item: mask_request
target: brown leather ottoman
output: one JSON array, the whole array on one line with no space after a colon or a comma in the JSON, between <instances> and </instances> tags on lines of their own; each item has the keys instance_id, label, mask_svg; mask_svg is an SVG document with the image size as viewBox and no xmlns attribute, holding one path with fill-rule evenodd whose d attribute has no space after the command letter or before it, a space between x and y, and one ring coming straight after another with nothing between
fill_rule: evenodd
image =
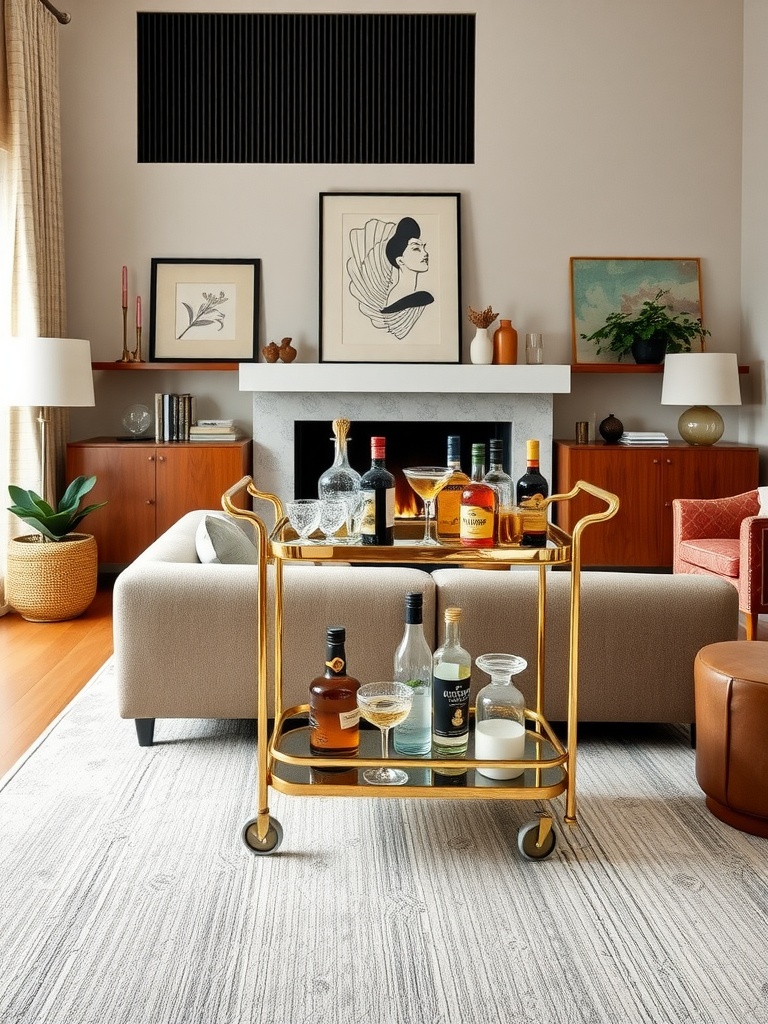
<instances>
[{"instance_id":1,"label":"brown leather ottoman","mask_svg":"<svg viewBox=\"0 0 768 1024\"><path fill-rule=\"evenodd\" d=\"M696 723L696 777L706 796L706 805L716 817L735 828L754 835L768 837L768 641L730 641L708 645L698 652L694 665Z\"/></svg>"}]
</instances>

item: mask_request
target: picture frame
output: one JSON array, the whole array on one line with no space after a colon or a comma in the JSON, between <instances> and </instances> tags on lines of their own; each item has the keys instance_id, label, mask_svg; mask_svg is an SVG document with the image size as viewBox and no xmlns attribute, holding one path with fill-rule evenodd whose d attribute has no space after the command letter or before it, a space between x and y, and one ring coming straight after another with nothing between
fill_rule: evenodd
<instances>
[{"instance_id":1,"label":"picture frame","mask_svg":"<svg viewBox=\"0 0 768 1024\"><path fill-rule=\"evenodd\" d=\"M571 257L572 356L574 364L597 363L618 363L618 355L605 349L598 355L594 343L585 341L580 335L590 335L600 328L611 313L632 311L640 307L644 301L653 299L660 290L670 290L666 300L672 307L671 313L686 313L703 323L700 258L639 257Z\"/></svg>"},{"instance_id":2,"label":"picture frame","mask_svg":"<svg viewBox=\"0 0 768 1024\"><path fill-rule=\"evenodd\" d=\"M151 258L151 308L149 354L150 361L175 362L248 362L257 359L260 286L260 260L252 258L213 259L209 258Z\"/></svg>"},{"instance_id":3,"label":"picture frame","mask_svg":"<svg viewBox=\"0 0 768 1024\"><path fill-rule=\"evenodd\" d=\"M320 193L320 361L328 363L458 363L460 359L461 326L460 249L460 193L332 193Z\"/></svg>"}]
</instances>

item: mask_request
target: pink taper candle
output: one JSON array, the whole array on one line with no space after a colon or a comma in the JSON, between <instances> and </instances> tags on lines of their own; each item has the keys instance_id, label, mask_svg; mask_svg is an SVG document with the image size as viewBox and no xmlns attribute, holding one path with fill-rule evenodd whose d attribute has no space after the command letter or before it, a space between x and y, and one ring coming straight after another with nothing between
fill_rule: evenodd
<instances>
[{"instance_id":1,"label":"pink taper candle","mask_svg":"<svg viewBox=\"0 0 768 1024\"><path fill-rule=\"evenodd\" d=\"M126 309L128 304L127 297L127 266L124 265L122 268L122 307Z\"/></svg>"},{"instance_id":2,"label":"pink taper candle","mask_svg":"<svg viewBox=\"0 0 768 1024\"><path fill-rule=\"evenodd\" d=\"M136 304L136 327L141 329L142 323L142 318L141 297L137 295Z\"/></svg>"}]
</instances>

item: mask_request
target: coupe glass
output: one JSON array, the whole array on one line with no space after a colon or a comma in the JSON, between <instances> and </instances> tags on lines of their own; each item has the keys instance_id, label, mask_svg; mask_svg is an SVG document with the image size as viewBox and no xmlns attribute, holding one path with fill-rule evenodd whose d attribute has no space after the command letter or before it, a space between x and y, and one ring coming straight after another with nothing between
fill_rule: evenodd
<instances>
[{"instance_id":1,"label":"coupe glass","mask_svg":"<svg viewBox=\"0 0 768 1024\"><path fill-rule=\"evenodd\" d=\"M390 728L403 722L408 716L413 701L413 689L404 683L394 682L375 682L362 685L357 692L357 703L362 716L380 729L382 740L382 758L388 758L388 736ZM407 773L399 769L384 766L365 770L362 778L371 785L402 785L408 781Z\"/></svg>"},{"instance_id":2,"label":"coupe glass","mask_svg":"<svg viewBox=\"0 0 768 1024\"><path fill-rule=\"evenodd\" d=\"M324 536L329 540L333 537L347 520L347 503L342 499L325 498L320 500L321 508L319 527Z\"/></svg>"},{"instance_id":3,"label":"coupe glass","mask_svg":"<svg viewBox=\"0 0 768 1024\"><path fill-rule=\"evenodd\" d=\"M436 546L440 543L431 536L431 522L434 517L434 501L436 497L452 475L454 469L447 467L425 466L405 468L403 472L411 487L418 496L422 498L424 505L425 527L422 545L431 545Z\"/></svg>"},{"instance_id":4,"label":"coupe glass","mask_svg":"<svg viewBox=\"0 0 768 1024\"><path fill-rule=\"evenodd\" d=\"M306 541L309 537L319 526L321 514L321 503L319 499L297 499L286 503L286 513L289 521L300 541Z\"/></svg>"}]
</instances>

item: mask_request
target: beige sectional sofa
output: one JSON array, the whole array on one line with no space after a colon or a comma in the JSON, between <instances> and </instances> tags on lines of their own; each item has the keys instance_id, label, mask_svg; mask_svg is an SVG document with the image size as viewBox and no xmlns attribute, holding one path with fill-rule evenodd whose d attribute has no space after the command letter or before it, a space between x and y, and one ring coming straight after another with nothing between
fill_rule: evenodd
<instances>
[{"instance_id":1,"label":"beige sectional sofa","mask_svg":"<svg viewBox=\"0 0 768 1024\"><path fill-rule=\"evenodd\" d=\"M205 510L186 514L117 577L114 592L114 642L120 716L136 720L140 744L152 744L156 718L255 718L257 705L257 569L252 565L200 564L194 539ZM363 682L390 677L393 653L402 635L405 592L419 589L424 595L425 635L433 648L442 641L443 609L453 605L463 608L462 642L473 656L498 650L526 657L530 667L515 680L532 706L535 692L536 606L537 571L524 568L500 571L452 568L427 571L409 567L287 565L285 569L284 705L306 704L309 681L322 670L326 626L345 625L349 671ZM738 594L726 581L700 576L590 571L581 573L580 690L579 721L690 723L694 721L693 665L696 652L707 644L739 637ZM546 716L554 722L566 719L570 573L553 569L547 576ZM489 679L473 668L473 693ZM271 631L268 650L271 667L273 644Z\"/></svg>"}]
</instances>

